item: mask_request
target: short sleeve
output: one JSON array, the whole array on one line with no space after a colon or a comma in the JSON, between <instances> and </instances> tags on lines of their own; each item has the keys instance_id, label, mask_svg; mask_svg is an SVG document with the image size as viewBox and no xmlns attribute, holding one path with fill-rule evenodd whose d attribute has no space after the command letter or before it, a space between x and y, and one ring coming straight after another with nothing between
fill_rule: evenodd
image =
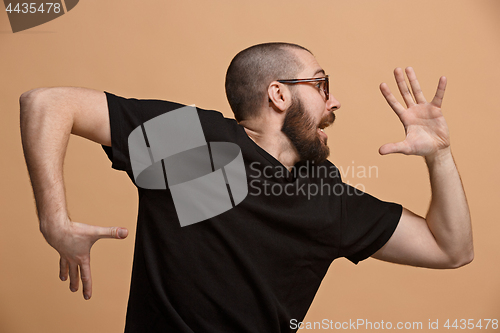
<instances>
[{"instance_id":1,"label":"short sleeve","mask_svg":"<svg viewBox=\"0 0 500 333\"><path fill-rule=\"evenodd\" d=\"M125 171L131 175L132 170L130 160L128 146L128 137L132 131L146 121L164 113L177 109L183 106L182 104L159 100L147 100L129 99L117 96L111 93L105 92L107 100L110 121L111 139L111 147L106 146L102 146L108 157L112 163L112 168Z\"/></svg>"},{"instance_id":2,"label":"short sleeve","mask_svg":"<svg viewBox=\"0 0 500 333\"><path fill-rule=\"evenodd\" d=\"M345 257L356 264L372 255L382 247L390 238L394 232L399 222L402 212L402 206L398 204L382 201L349 185L345 184L344 191L342 195L342 213L340 230L341 238L339 252L339 256Z\"/></svg>"}]
</instances>

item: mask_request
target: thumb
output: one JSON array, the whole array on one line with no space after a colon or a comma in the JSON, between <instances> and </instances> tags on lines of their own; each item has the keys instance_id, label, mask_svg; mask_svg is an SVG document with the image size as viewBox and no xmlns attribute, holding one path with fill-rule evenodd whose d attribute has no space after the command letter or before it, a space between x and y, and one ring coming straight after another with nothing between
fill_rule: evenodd
<instances>
[{"instance_id":1,"label":"thumb","mask_svg":"<svg viewBox=\"0 0 500 333\"><path fill-rule=\"evenodd\" d=\"M99 238L108 238L123 239L127 237L128 235L128 229L121 227L99 227L97 231L98 237Z\"/></svg>"},{"instance_id":2,"label":"thumb","mask_svg":"<svg viewBox=\"0 0 500 333\"><path fill-rule=\"evenodd\" d=\"M407 154L411 153L409 148L405 142L398 142L396 143L391 143L385 144L379 148L379 154L384 155L395 153L400 153Z\"/></svg>"}]
</instances>

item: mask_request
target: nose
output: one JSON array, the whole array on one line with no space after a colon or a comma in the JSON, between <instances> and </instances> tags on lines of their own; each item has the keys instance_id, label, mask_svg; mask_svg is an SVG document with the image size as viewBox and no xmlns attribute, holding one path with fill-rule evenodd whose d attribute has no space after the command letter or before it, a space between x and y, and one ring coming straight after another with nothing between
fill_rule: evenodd
<instances>
[{"instance_id":1,"label":"nose","mask_svg":"<svg viewBox=\"0 0 500 333\"><path fill-rule=\"evenodd\" d=\"M341 107L341 103L332 95L330 94L327 102L327 106L328 110L334 111L339 109Z\"/></svg>"}]
</instances>

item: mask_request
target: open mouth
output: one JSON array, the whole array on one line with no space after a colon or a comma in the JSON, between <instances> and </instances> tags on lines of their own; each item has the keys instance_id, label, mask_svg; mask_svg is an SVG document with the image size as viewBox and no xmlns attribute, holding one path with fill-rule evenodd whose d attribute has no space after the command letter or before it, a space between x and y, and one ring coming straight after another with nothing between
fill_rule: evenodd
<instances>
[{"instance_id":1,"label":"open mouth","mask_svg":"<svg viewBox=\"0 0 500 333\"><path fill-rule=\"evenodd\" d=\"M335 120L335 114L332 112L322 118L318 126L318 128L323 129L333 124Z\"/></svg>"},{"instance_id":2,"label":"open mouth","mask_svg":"<svg viewBox=\"0 0 500 333\"><path fill-rule=\"evenodd\" d=\"M331 114L323 119L322 120L318 126L318 134L326 140L328 137L326 133L325 132L325 128L326 128L333 124L335 117L332 112Z\"/></svg>"},{"instance_id":3,"label":"open mouth","mask_svg":"<svg viewBox=\"0 0 500 333\"><path fill-rule=\"evenodd\" d=\"M324 130L324 129L326 126L322 128L320 127L318 127L317 131L319 136L325 140L329 137L327 135Z\"/></svg>"},{"instance_id":4,"label":"open mouth","mask_svg":"<svg viewBox=\"0 0 500 333\"><path fill-rule=\"evenodd\" d=\"M321 131L325 131L323 130L331 125L331 123L328 123L324 122L325 123L321 123L318 127Z\"/></svg>"}]
</instances>

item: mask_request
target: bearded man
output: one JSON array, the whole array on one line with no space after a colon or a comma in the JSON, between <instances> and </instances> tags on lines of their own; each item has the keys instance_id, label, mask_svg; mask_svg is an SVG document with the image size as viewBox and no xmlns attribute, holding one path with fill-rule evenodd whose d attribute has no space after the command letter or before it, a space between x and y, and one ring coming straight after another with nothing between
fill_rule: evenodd
<instances>
[{"instance_id":1,"label":"bearded man","mask_svg":"<svg viewBox=\"0 0 500 333\"><path fill-rule=\"evenodd\" d=\"M370 257L401 264L433 268L456 268L469 263L473 257L472 233L469 210L458 172L451 154L448 128L440 110L447 78L440 79L435 97L430 103L426 101L412 68L406 69L413 96L405 82L403 70L395 69L395 77L407 108L399 104L385 83L380 86L382 93L405 127L406 138L403 142L386 144L379 149L381 154L399 153L424 156L430 175L432 198L426 218L417 216L398 204L383 202L342 182L337 169L327 158L330 153L324 128L332 124L340 104L329 91L329 78L310 51L298 45L286 43L265 43L242 50L232 61L226 74L226 91L235 119L226 119L217 111L196 110L206 142L231 142L241 149L247 182L261 191L251 192L240 202L225 212L186 226L180 225L171 189L149 189L138 186L139 208L135 253L125 332L294 332L305 315L330 264L336 258L345 257L355 263ZM166 101L126 99L109 93L81 88L46 88L29 91L21 96L21 121L23 146L35 196L41 231L46 239L60 254L60 279L70 278L70 288L74 293L82 279L84 299L91 298L90 247L100 238L126 238L128 230L116 227L99 227L71 221L67 213L62 174L63 159L70 133L84 137L103 145L115 169L127 171L132 181L136 182L128 138L133 130L141 127L146 141L149 134L145 124L159 116L180 109L182 105ZM322 189L312 195L303 189ZM313 172L297 172L301 167ZM264 191L270 185L273 191Z\"/></svg>"}]
</instances>

